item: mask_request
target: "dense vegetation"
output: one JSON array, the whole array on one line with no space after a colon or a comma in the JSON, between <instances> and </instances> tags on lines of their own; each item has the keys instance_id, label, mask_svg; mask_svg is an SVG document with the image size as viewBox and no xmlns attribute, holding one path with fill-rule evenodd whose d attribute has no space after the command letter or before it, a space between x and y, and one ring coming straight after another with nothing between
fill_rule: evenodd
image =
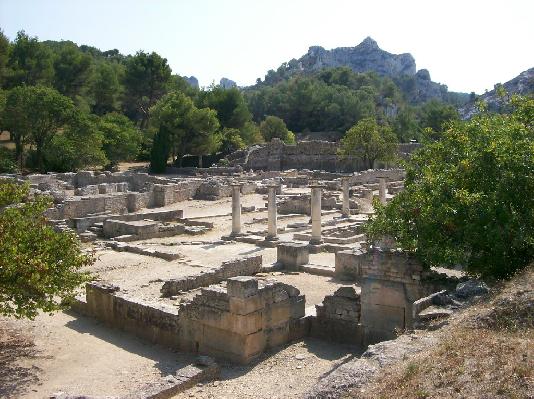
<instances>
[{"instance_id":1,"label":"dense vegetation","mask_svg":"<svg viewBox=\"0 0 534 399\"><path fill-rule=\"evenodd\" d=\"M435 100L424 104L411 104L405 99L410 95L408 91L388 77L382 77L373 72L365 73L356 73L346 66L321 70L313 74L292 75L286 78L270 79L266 78L266 82L276 82L272 84L260 83L245 90L245 95L255 121L259 122L269 115L274 115L283 119L290 130L295 132L316 131L334 131L345 132L359 120L370 117L391 126L401 142L421 139L421 132L426 128L441 129L444 121L458 118L456 107Z\"/></svg>"},{"instance_id":2,"label":"dense vegetation","mask_svg":"<svg viewBox=\"0 0 534 399\"><path fill-rule=\"evenodd\" d=\"M79 271L80 268L91 263L93 258L80 252L80 243L74 233L57 233L46 223L43 213L50 205L49 198L43 196L28 201L29 185L21 186L5 180L0 182L0 254L0 315L34 318L40 310L48 312L62 308L62 300L70 297L75 289L88 277Z\"/></svg>"},{"instance_id":3,"label":"dense vegetation","mask_svg":"<svg viewBox=\"0 0 534 399\"><path fill-rule=\"evenodd\" d=\"M384 207L377 204L377 213L368 227L369 240L375 240L385 235L393 237L403 249L412 251L427 265L464 266L467 271L483 276L508 277L534 259L534 133L534 99L516 97L510 102L511 114L494 114L483 112L468 121L452 123L442 134L440 139L427 144L413 154L405 164L406 174L405 189Z\"/></svg>"},{"instance_id":4,"label":"dense vegetation","mask_svg":"<svg viewBox=\"0 0 534 399\"><path fill-rule=\"evenodd\" d=\"M89 167L115 168L119 162L131 160L150 160L154 171L163 171L170 156L180 166L183 155L196 155L201 164L202 156L221 151L225 154L250 144L278 137L288 143L294 142L294 132L319 131L336 131L343 133L362 119L372 118L381 126L389 126L399 141L419 140L425 128L431 128L439 135L444 121L458 118L454 106L435 101L424 104L410 104L405 100L409 94L409 84L370 73L354 73L348 68L327 69L311 75L278 76L244 90L213 85L205 89L194 88L182 77L173 73L166 59L155 53L140 51L133 55L121 55L118 50L102 51L96 48L65 41L41 41L22 32L11 42L0 32L0 130L7 130L14 145L14 151L1 147L0 152L0 171L11 172L16 170L69 171Z\"/></svg>"}]
</instances>

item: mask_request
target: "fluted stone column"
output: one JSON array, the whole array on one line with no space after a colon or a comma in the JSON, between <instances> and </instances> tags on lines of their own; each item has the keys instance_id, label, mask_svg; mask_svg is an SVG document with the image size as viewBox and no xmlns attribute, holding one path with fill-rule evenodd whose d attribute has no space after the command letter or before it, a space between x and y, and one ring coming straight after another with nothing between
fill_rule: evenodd
<instances>
[{"instance_id":1,"label":"fluted stone column","mask_svg":"<svg viewBox=\"0 0 534 399\"><path fill-rule=\"evenodd\" d=\"M386 192L387 190L386 186L386 182L385 178L379 178L379 197L380 201L382 204L386 204L387 200L386 199Z\"/></svg>"},{"instance_id":2,"label":"fluted stone column","mask_svg":"<svg viewBox=\"0 0 534 399\"><path fill-rule=\"evenodd\" d=\"M322 242L321 235L321 204L322 186L316 185L311 185L311 208L312 230L310 244L319 244Z\"/></svg>"},{"instance_id":3,"label":"fluted stone column","mask_svg":"<svg viewBox=\"0 0 534 399\"><path fill-rule=\"evenodd\" d=\"M277 214L276 195L277 185L269 185L268 188L268 230L266 240L277 240Z\"/></svg>"},{"instance_id":4,"label":"fluted stone column","mask_svg":"<svg viewBox=\"0 0 534 399\"><path fill-rule=\"evenodd\" d=\"M349 192L349 178L346 177L341 179L343 180L341 181L342 185L342 214L345 218L350 216Z\"/></svg>"},{"instance_id":5,"label":"fluted stone column","mask_svg":"<svg viewBox=\"0 0 534 399\"><path fill-rule=\"evenodd\" d=\"M241 184L235 183L232 186L232 234L233 236L241 234L241 205L240 198L241 188Z\"/></svg>"}]
</instances>

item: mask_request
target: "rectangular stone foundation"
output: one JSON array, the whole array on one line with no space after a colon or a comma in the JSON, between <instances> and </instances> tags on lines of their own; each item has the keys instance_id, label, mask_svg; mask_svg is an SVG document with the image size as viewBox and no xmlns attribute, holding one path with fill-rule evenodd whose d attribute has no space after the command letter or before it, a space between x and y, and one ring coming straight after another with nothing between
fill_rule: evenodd
<instances>
[{"instance_id":1,"label":"rectangular stone foundation","mask_svg":"<svg viewBox=\"0 0 534 399\"><path fill-rule=\"evenodd\" d=\"M304 321L305 301L296 288L282 283L270 280L258 280L252 277L240 276L228 280L226 285L214 285L201 289L201 293L188 302L182 302L178 308L173 306L148 304L129 297L117 287L105 283L95 282L86 284L86 302L79 301L74 308L103 321L107 325L127 331L152 342L183 351L206 354L240 363L248 363L269 348L285 344L292 339L299 338L306 332L306 325Z\"/></svg>"}]
</instances>

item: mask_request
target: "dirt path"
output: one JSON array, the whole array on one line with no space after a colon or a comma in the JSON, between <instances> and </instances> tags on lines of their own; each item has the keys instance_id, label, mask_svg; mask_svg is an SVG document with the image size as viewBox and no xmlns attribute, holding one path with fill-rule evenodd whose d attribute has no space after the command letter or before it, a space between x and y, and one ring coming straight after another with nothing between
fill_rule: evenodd
<instances>
[{"instance_id":1,"label":"dirt path","mask_svg":"<svg viewBox=\"0 0 534 399\"><path fill-rule=\"evenodd\" d=\"M355 349L349 346L330 344L326 345L321 340L307 339L301 342L295 343L278 351L263 354L259 361L247 366L223 365L220 380L194 387L174 397L176 399L194 398L211 399L255 399L300 398L317 383L317 379L330 373L333 368L344 363L356 355Z\"/></svg>"},{"instance_id":2,"label":"dirt path","mask_svg":"<svg viewBox=\"0 0 534 399\"><path fill-rule=\"evenodd\" d=\"M43 399L56 392L99 396L124 394L134 391L143 385L157 380L166 375L173 374L179 368L183 367L191 362L190 356L175 353L141 341L129 335L116 330L106 328L94 320L65 313L38 316L35 321L9 321L2 319L0 323L9 323L12 331L23 331L35 341L30 353L21 352L16 363L7 365L13 370L17 370L16 381L11 375L11 383L0 386L0 398Z\"/></svg>"}]
</instances>

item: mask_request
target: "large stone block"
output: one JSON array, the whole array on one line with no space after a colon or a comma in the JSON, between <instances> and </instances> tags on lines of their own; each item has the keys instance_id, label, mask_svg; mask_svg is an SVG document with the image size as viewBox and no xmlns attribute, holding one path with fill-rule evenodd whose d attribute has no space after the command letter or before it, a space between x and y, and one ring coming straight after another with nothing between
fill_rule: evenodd
<instances>
[{"instance_id":1,"label":"large stone block","mask_svg":"<svg viewBox=\"0 0 534 399\"><path fill-rule=\"evenodd\" d=\"M299 243L283 242L285 243L280 243L277 247L277 261L283 265L286 270L297 271L301 265L309 263L309 250L307 244Z\"/></svg>"},{"instance_id":2,"label":"large stone block","mask_svg":"<svg viewBox=\"0 0 534 399\"><path fill-rule=\"evenodd\" d=\"M258 282L255 278L246 276L237 276L239 277L234 277L227 280L227 292L230 297L245 298L258 294Z\"/></svg>"}]
</instances>

